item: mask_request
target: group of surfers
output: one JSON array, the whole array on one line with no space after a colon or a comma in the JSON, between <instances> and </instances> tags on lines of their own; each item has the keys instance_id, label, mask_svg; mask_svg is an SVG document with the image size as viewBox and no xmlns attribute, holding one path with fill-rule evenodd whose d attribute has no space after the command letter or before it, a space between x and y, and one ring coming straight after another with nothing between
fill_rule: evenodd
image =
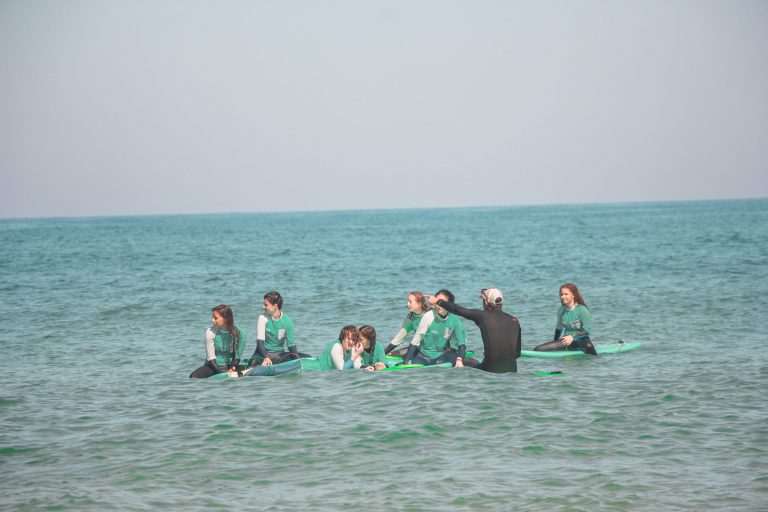
<instances>
[{"instance_id":1,"label":"group of surfers","mask_svg":"<svg viewBox=\"0 0 768 512\"><path fill-rule=\"evenodd\" d=\"M360 326L348 325L342 328L337 339L328 344L320 356L313 358L297 350L292 319L283 310L283 299L279 292L271 291L263 296L263 312L257 320L255 351L243 365L242 359L246 341L246 333L235 325L233 311L228 305L222 304L212 308L212 325L205 332L206 362L191 373L190 378L204 378L226 372L230 377L279 375L292 372L348 369L381 370L389 366L388 355L402 358L402 364L431 365L449 363L455 367L467 366L495 373L516 372L521 350L521 331L518 319L502 310L503 296L498 288L481 289L482 309L469 309L456 304L454 295L449 290L439 290L434 296L415 291L408 293L407 305L408 313L399 331L385 347L378 343L375 329L369 325ZM597 355L590 338L591 328L590 312L575 284L565 282L559 290L561 304L557 314L557 323L553 340L536 346L536 351L580 350L592 355ZM466 331L459 317L471 320L479 327L484 347L484 357L482 361L466 356ZM413 336L406 347L399 347L408 336Z\"/></svg>"}]
</instances>

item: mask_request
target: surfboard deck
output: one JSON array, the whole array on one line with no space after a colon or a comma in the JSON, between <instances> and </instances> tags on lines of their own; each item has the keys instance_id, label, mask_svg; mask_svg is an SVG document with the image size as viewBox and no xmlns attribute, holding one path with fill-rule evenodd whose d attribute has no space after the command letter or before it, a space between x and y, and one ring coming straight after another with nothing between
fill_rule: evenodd
<instances>
[{"instance_id":1,"label":"surfboard deck","mask_svg":"<svg viewBox=\"0 0 768 512\"><path fill-rule=\"evenodd\" d=\"M541 352L530 350L521 350L521 357L538 358L552 358L575 357L586 357L587 354L579 350L565 350ZM634 350L638 349L642 346L641 342L621 342L606 344L596 344L595 348L598 355L615 354Z\"/></svg>"}]
</instances>

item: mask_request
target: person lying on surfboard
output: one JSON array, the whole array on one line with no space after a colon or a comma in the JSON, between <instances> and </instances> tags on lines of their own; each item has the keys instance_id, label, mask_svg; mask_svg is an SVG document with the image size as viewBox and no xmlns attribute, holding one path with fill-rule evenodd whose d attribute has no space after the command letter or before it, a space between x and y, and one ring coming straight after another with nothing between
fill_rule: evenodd
<instances>
[{"instance_id":1,"label":"person lying on surfboard","mask_svg":"<svg viewBox=\"0 0 768 512\"><path fill-rule=\"evenodd\" d=\"M328 344L324 352L318 358L303 358L272 365L259 365L246 369L243 376L271 376L294 372L342 370L353 368L358 368L362 367L361 353L365 350L360 342L358 329L352 325L347 325L341 329L338 339ZM236 372L229 372L229 376L234 377L238 376Z\"/></svg>"},{"instance_id":2,"label":"person lying on surfboard","mask_svg":"<svg viewBox=\"0 0 768 512\"><path fill-rule=\"evenodd\" d=\"M359 328L359 341L363 348L363 350L360 355L361 361L361 368L368 370L381 370L388 367L387 360L383 347L376 342L376 331L371 325L364 325Z\"/></svg>"}]
</instances>

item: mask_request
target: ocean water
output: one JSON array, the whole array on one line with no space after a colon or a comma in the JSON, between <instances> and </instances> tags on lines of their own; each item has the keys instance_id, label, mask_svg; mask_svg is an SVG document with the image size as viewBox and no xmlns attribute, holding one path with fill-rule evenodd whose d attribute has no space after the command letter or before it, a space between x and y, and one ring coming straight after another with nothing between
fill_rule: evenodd
<instances>
[{"instance_id":1,"label":"ocean water","mask_svg":"<svg viewBox=\"0 0 768 512\"><path fill-rule=\"evenodd\" d=\"M768 356L762 302L768 288L768 200L459 209L15 220L0 220L0 344L6 365L0 388L0 510L202 510L232 508L268 510L443 510L768 510ZM575 360L520 359L517 374L490 374L471 369L436 369L395 372L325 372L269 378L191 380L187 375L204 360L203 334L215 304L230 303L252 350L262 294L275 288L285 296L285 310L295 321L299 350L317 355L345 324L373 324L384 344L396 333L406 313L405 302L409 290L452 289L460 304L479 308L478 290L495 285L505 293L505 309L521 319L524 349L552 338L560 283L576 282L592 310L594 342L643 341L643 349L619 355ZM468 322L469 348L483 353L477 328ZM560 370L563 376L536 376L535 370Z\"/></svg>"}]
</instances>

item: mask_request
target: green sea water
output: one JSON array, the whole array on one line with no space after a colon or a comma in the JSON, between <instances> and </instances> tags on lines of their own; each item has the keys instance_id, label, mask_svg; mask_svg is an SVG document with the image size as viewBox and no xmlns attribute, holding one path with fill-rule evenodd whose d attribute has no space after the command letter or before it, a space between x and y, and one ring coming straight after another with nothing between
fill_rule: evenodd
<instances>
[{"instance_id":1,"label":"green sea water","mask_svg":"<svg viewBox=\"0 0 768 512\"><path fill-rule=\"evenodd\" d=\"M0 343L6 368L0 386L0 510L202 510L231 508L281 510L534 510L768 510L768 409L765 397L768 368L762 300L768 287L768 200L459 209L141 217L0 220ZM451 289L462 306L479 307L478 290L492 286L503 289L506 309L520 318L524 349L552 338L560 283L577 283L593 314L593 342L643 341L643 349L613 356L557 360L520 359L518 374L490 374L467 368L380 372L320 372L269 378L191 380L187 375L204 361L203 336L213 305L230 303L252 353L261 298L269 289L281 291L286 311L295 321L298 349L317 356L344 324L373 324L384 344L396 333L405 315L407 291ZM483 354L478 329L468 322L469 348ZM537 376L540 370L563 371L561 376Z\"/></svg>"}]
</instances>

